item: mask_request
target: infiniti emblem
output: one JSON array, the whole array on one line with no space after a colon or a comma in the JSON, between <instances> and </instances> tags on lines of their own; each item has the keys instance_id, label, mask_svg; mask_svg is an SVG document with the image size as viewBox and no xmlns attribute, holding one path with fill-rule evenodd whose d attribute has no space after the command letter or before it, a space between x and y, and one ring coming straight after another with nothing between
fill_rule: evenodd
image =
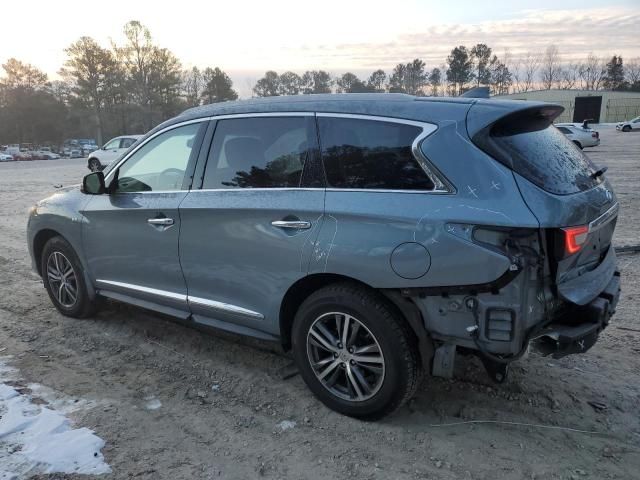
<instances>
[{"instance_id":1,"label":"infiniti emblem","mask_svg":"<svg viewBox=\"0 0 640 480\"><path fill-rule=\"evenodd\" d=\"M605 196L607 200L607 201L611 201L613 197L612 193L609 189L605 189Z\"/></svg>"}]
</instances>

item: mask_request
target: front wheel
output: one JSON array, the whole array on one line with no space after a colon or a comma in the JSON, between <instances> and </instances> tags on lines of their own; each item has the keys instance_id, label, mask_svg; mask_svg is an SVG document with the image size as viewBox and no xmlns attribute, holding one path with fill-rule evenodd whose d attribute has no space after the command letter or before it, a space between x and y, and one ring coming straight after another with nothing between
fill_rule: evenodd
<instances>
[{"instance_id":1,"label":"front wheel","mask_svg":"<svg viewBox=\"0 0 640 480\"><path fill-rule=\"evenodd\" d=\"M624 132L629 132L631 131L631 127L628 125L627 125L622 128L623 133Z\"/></svg>"},{"instance_id":2,"label":"front wheel","mask_svg":"<svg viewBox=\"0 0 640 480\"><path fill-rule=\"evenodd\" d=\"M99 160L95 158L90 158L88 162L88 168L93 172L97 172L101 170L101 164Z\"/></svg>"},{"instance_id":3,"label":"front wheel","mask_svg":"<svg viewBox=\"0 0 640 480\"><path fill-rule=\"evenodd\" d=\"M392 413L413 396L421 379L421 369L416 340L408 325L384 299L375 292L356 284L344 283L329 286L315 292L303 302L295 317L292 334L293 353L302 377L314 394L328 407L340 413L359 418L373 420Z\"/></svg>"},{"instance_id":4,"label":"front wheel","mask_svg":"<svg viewBox=\"0 0 640 480\"><path fill-rule=\"evenodd\" d=\"M90 299L84 278L82 266L75 252L69 243L61 237L53 237L44 246L41 259L41 270L44 285L53 304L63 315L78 318L83 318L92 315L95 310L95 303Z\"/></svg>"}]
</instances>

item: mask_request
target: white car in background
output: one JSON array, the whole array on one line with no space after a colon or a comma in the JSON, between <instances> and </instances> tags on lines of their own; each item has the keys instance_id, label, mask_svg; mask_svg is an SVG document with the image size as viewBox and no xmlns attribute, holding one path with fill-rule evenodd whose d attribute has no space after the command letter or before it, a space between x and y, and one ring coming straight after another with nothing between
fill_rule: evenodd
<instances>
[{"instance_id":1,"label":"white car in background","mask_svg":"<svg viewBox=\"0 0 640 480\"><path fill-rule=\"evenodd\" d=\"M2 152L0 152L0 162L14 161L13 155Z\"/></svg>"},{"instance_id":2,"label":"white car in background","mask_svg":"<svg viewBox=\"0 0 640 480\"><path fill-rule=\"evenodd\" d=\"M579 148L582 149L586 147L591 147L598 146L600 143L599 132L587 127L579 126L569 123L559 123L555 125L561 133L562 133Z\"/></svg>"},{"instance_id":3,"label":"white car in background","mask_svg":"<svg viewBox=\"0 0 640 480\"><path fill-rule=\"evenodd\" d=\"M625 132L629 132L633 130L640 130L640 116L628 121L622 122L616 125L616 129Z\"/></svg>"},{"instance_id":4,"label":"white car in background","mask_svg":"<svg viewBox=\"0 0 640 480\"><path fill-rule=\"evenodd\" d=\"M112 162L118 158L143 135L125 135L123 136L115 137L109 141L100 149L91 152L88 158L88 168L93 172L102 170Z\"/></svg>"}]
</instances>

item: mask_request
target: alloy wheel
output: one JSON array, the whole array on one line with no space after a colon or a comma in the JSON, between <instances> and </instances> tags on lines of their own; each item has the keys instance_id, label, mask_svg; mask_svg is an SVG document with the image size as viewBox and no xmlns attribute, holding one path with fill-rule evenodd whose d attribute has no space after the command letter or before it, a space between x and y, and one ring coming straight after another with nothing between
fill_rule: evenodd
<instances>
[{"instance_id":1,"label":"alloy wheel","mask_svg":"<svg viewBox=\"0 0 640 480\"><path fill-rule=\"evenodd\" d=\"M47 262L47 276L51 291L60 305L66 308L70 308L74 306L77 301L78 289L76 274L70 261L65 255L58 251L54 251L49 256Z\"/></svg>"},{"instance_id":2,"label":"alloy wheel","mask_svg":"<svg viewBox=\"0 0 640 480\"><path fill-rule=\"evenodd\" d=\"M342 312L330 312L322 315L313 322L307 334L307 355L314 373L323 386L334 395L342 399L355 402L364 401L374 396L382 386L385 373L385 360L379 342L365 325L353 316Z\"/></svg>"}]
</instances>

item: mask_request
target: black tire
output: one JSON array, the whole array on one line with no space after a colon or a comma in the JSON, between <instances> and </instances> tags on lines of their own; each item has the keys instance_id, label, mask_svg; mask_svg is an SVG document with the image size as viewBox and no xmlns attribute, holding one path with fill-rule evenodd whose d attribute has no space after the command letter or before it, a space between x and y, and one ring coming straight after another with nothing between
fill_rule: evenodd
<instances>
[{"instance_id":1,"label":"black tire","mask_svg":"<svg viewBox=\"0 0 640 480\"><path fill-rule=\"evenodd\" d=\"M88 167L92 172L96 172L101 170L101 165L100 161L96 158L90 158L88 161Z\"/></svg>"},{"instance_id":2,"label":"black tire","mask_svg":"<svg viewBox=\"0 0 640 480\"><path fill-rule=\"evenodd\" d=\"M622 128L623 133L624 132L629 132L631 131L631 127L628 125L627 125Z\"/></svg>"},{"instance_id":3,"label":"black tire","mask_svg":"<svg viewBox=\"0 0 640 480\"><path fill-rule=\"evenodd\" d=\"M95 311L95 302L90 299L88 295L82 266L75 252L69 243L59 235L50 239L44 246L41 258L41 268L43 283L52 302L59 312L66 316L77 318L85 318L91 316ZM67 262L72 270L73 275L65 279L66 286L62 286L60 281L55 280L55 271L56 259L61 263ZM75 291L75 298L73 302L70 292ZM54 272L50 274L49 264L53 266Z\"/></svg>"},{"instance_id":4,"label":"black tire","mask_svg":"<svg viewBox=\"0 0 640 480\"><path fill-rule=\"evenodd\" d=\"M573 142L581 151L583 148L583 147L580 142L579 142L575 140Z\"/></svg>"},{"instance_id":5,"label":"black tire","mask_svg":"<svg viewBox=\"0 0 640 480\"><path fill-rule=\"evenodd\" d=\"M314 394L328 407L342 414L366 420L379 419L394 412L414 395L422 375L422 371L416 339L408 324L384 298L374 291L353 283L340 283L325 287L315 292L304 301L295 316L292 332L292 348L294 357L302 377ZM334 312L341 312L355 319L361 325L355 330L378 343L381 352L383 374L378 377L377 390L370 391L370 399L363 395L362 400L341 398L322 383L316 374L312 365L312 350L318 348L308 343L311 328L320 320L334 316ZM350 383L346 371L355 373L353 369L359 369L358 378L362 378L362 372L375 376L360 364L348 359L338 366L344 370L336 375L344 375L344 384ZM327 350L327 357L315 364L318 369L323 368L318 366L321 362L331 362L331 355L340 363L345 359ZM346 387L355 393L353 385ZM345 349L347 345L336 344ZM362 387L363 383L353 380ZM349 368L347 362L354 366Z\"/></svg>"}]
</instances>

